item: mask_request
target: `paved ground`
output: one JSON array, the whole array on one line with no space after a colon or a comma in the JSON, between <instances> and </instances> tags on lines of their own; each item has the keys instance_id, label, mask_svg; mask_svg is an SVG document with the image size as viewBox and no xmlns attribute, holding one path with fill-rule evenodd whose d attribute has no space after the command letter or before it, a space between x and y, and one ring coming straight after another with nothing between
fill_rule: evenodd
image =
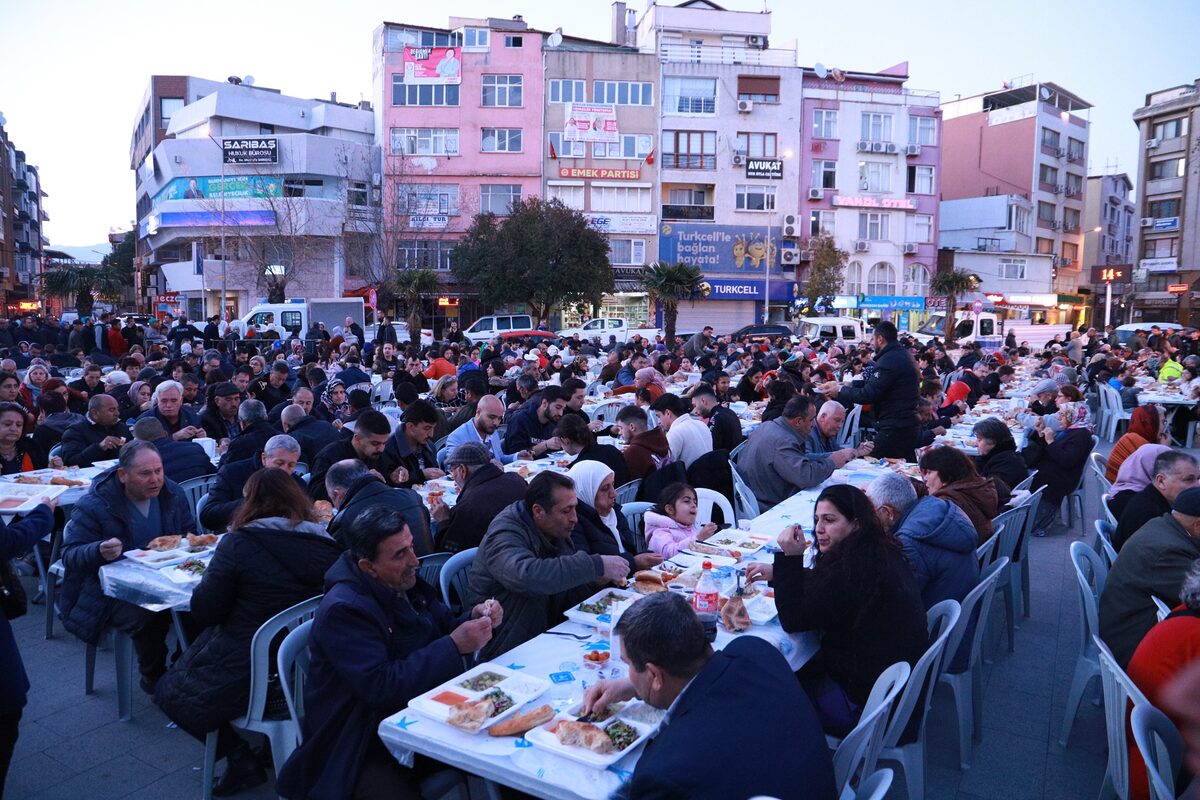
<instances>
[{"instance_id":1,"label":"paved ground","mask_svg":"<svg viewBox=\"0 0 1200 800\"><path fill-rule=\"evenodd\" d=\"M972 768L959 771L954 715L948 692L939 692L930 718L927 797L931 800L1065 800L1096 797L1106 766L1103 710L1084 699L1068 749L1057 743L1078 644L1079 607L1067 549L1079 534L1078 525L1071 535L1033 540L1031 548L1032 618L1020 620L1014 654L999 646L995 663L985 667L985 702L983 740L975 748ZM202 745L169 725L165 717L136 689L134 721L118 722L111 651L98 654L95 695L83 694L84 646L58 628L55 639L44 640L42 607L36 606L13 626L33 685L5 795L16 800L82 800L188 798L199 797ZM1089 479L1084 522L1091 538L1100 493ZM241 797L273 798L268 786ZM889 796L899 798L905 795L898 783Z\"/></svg>"}]
</instances>

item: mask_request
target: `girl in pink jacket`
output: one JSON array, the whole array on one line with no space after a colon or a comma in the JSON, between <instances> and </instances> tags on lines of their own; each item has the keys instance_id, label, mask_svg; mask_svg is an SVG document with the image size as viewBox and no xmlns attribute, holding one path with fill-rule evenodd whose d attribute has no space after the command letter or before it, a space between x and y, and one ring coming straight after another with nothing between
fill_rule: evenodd
<instances>
[{"instance_id":1,"label":"girl in pink jacket","mask_svg":"<svg viewBox=\"0 0 1200 800\"><path fill-rule=\"evenodd\" d=\"M698 506L697 492L690 486L683 483L674 483L665 488L657 504L644 514L645 535L650 549L668 559L697 542L707 539L717 532L717 524L710 522L700 526L696 521Z\"/></svg>"}]
</instances>

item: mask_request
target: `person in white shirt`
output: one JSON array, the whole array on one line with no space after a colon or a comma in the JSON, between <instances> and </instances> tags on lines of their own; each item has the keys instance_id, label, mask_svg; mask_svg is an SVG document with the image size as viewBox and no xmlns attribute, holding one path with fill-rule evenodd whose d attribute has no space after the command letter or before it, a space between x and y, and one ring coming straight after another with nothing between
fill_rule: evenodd
<instances>
[{"instance_id":1,"label":"person in white shirt","mask_svg":"<svg viewBox=\"0 0 1200 800\"><path fill-rule=\"evenodd\" d=\"M651 409L657 413L659 424L667 434L670 460L681 461L686 469L700 456L712 451L713 447L711 432L707 425L689 414L689 405L682 397L669 393L665 393L651 404Z\"/></svg>"}]
</instances>

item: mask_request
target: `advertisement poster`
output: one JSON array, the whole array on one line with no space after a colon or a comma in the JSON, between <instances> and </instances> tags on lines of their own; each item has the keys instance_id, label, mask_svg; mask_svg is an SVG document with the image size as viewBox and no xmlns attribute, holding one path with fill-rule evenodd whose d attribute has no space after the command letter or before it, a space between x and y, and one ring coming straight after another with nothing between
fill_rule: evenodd
<instances>
[{"instance_id":1,"label":"advertisement poster","mask_svg":"<svg viewBox=\"0 0 1200 800\"><path fill-rule=\"evenodd\" d=\"M223 160L225 164L243 165L256 164L278 164L278 140L274 137L257 137L252 138L222 139Z\"/></svg>"},{"instance_id":2,"label":"advertisement poster","mask_svg":"<svg viewBox=\"0 0 1200 800\"><path fill-rule=\"evenodd\" d=\"M672 262L681 261L698 266L704 274L764 274L768 261L778 266L778 228L773 232L769 248L765 227L753 227L679 223L662 223L660 230L659 258Z\"/></svg>"},{"instance_id":3,"label":"advertisement poster","mask_svg":"<svg viewBox=\"0 0 1200 800\"><path fill-rule=\"evenodd\" d=\"M461 84L461 47L423 47L405 46L403 56L404 84Z\"/></svg>"},{"instance_id":4,"label":"advertisement poster","mask_svg":"<svg viewBox=\"0 0 1200 800\"><path fill-rule=\"evenodd\" d=\"M224 199L243 199L277 197L282 197L282 179L278 176L226 176L225 178L200 176L188 178L176 178L171 181L153 197L152 206L156 206L165 201L177 200Z\"/></svg>"},{"instance_id":5,"label":"advertisement poster","mask_svg":"<svg viewBox=\"0 0 1200 800\"><path fill-rule=\"evenodd\" d=\"M621 140L616 117L615 106L610 104L575 103L567 105L565 116L564 139L570 141L617 143Z\"/></svg>"}]
</instances>

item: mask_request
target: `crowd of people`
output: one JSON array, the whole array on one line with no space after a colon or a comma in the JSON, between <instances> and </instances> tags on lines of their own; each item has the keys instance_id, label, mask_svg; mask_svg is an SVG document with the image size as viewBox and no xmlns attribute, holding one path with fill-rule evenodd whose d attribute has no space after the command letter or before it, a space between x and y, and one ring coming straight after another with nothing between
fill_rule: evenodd
<instances>
[{"instance_id":1,"label":"crowd of people","mask_svg":"<svg viewBox=\"0 0 1200 800\"><path fill-rule=\"evenodd\" d=\"M1061 534L1060 505L1077 487L1093 448L1099 385L1134 389L1143 375L1200 391L1200 339L1152 332L1123 344L1112 332L1079 331L1069 341L953 349L914 341L883 320L864 343L784 337L762 342L714 335L712 327L674 342L497 339L480 347L458 339L420 350L396 341L390 325L372 342L352 325L291 336L275 331L225 331L211 319L202 331L185 319L144 326L102 315L98 321L0 320L0 474L117 461L66 514L50 501L0 535L0 556L12 559L67 521L58 612L67 631L91 644L115 628L133 639L141 687L180 729L201 740L214 730L224 770L213 791L223 797L268 781L262 752L230 725L247 702L250 640L265 620L305 598L323 595L312 629L301 746L276 777L282 797L416 797L427 764L401 767L375 734L379 721L462 670L465 658L489 661L551 628L573 604L714 535L735 520L699 517L700 488L734 498L734 470L765 512L801 491L821 487L814 519L783 531L774 563L750 563L746 578L772 581L784 631L818 631L821 649L794 677L780 652L747 636L715 654L690 608L674 592L640 601L617 628L630 677L590 688L584 702L594 709L633 695L670 712L672 720L623 789L629 797L726 797L717 786L786 797L790 782L803 780L815 798L836 795L824 733L841 736L854 727L879 673L898 661L916 663L927 646L926 612L944 599L963 600L980 579L975 552L1020 488L1042 489L1036 534ZM1140 406L1109 459L1117 558L1101 601L1101 635L1131 672L1156 620L1151 596L1176 603L1200 555L1200 469L1192 456L1170 448L1170 421L1154 406ZM189 646L181 653L168 650L170 617L109 596L100 588L99 569L161 535L193 533L199 526L225 535L181 619ZM784 757L753 766L680 759L710 737L705 728L750 717ZM1036 381L1028 404L974 425L979 456L931 444L983 400L1007 397L1019 364ZM9 676L0 703L0 762L8 763L28 686L7 621L0 623L0 660ZM461 607L453 609L417 574L421 556L477 548ZM885 474L863 489L826 481L847 462L867 456L915 461L922 480ZM566 475L546 470L528 482L504 466L550 453L572 462ZM622 512L617 490L634 480L651 509L635 532ZM415 488L446 476L456 485L457 503L422 498ZM215 475L198 510L179 486L183 481ZM732 403L761 408L761 423L747 435ZM593 421L584 404L627 397L630 402ZM390 384L394 417L370 401L377 384ZM843 436L850 413L867 437ZM216 458L195 440L213 440Z\"/></svg>"}]
</instances>

